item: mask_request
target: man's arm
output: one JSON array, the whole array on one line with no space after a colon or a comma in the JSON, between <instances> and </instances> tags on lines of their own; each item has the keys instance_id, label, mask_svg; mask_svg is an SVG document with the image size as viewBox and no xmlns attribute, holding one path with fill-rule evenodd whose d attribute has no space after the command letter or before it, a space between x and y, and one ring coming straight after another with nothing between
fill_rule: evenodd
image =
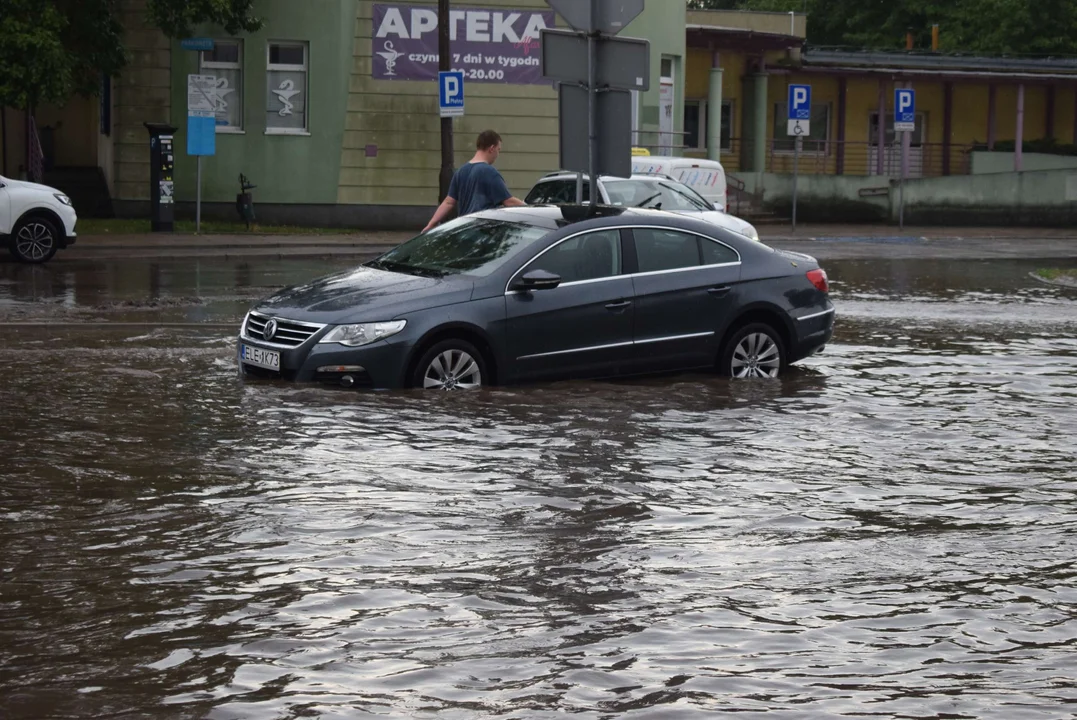
<instances>
[{"instance_id":1,"label":"man's arm","mask_svg":"<svg viewBox=\"0 0 1077 720\"><path fill-rule=\"evenodd\" d=\"M522 206L527 204L512 195L500 173L495 170L496 178L493 185L492 192L494 199L502 206L507 207Z\"/></svg>"},{"instance_id":2,"label":"man's arm","mask_svg":"<svg viewBox=\"0 0 1077 720\"><path fill-rule=\"evenodd\" d=\"M424 233L437 226L456 206L456 200L451 196L447 196L437 209L429 222L421 232Z\"/></svg>"}]
</instances>

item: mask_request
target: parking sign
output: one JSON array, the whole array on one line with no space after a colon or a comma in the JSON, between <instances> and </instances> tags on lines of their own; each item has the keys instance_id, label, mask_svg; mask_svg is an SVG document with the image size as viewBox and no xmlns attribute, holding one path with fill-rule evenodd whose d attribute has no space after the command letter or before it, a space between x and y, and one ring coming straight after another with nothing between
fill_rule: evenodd
<instances>
[{"instance_id":1,"label":"parking sign","mask_svg":"<svg viewBox=\"0 0 1077 720\"><path fill-rule=\"evenodd\" d=\"M791 136L807 136L810 131L811 103L811 85L790 85L788 89L788 123L787 134Z\"/></svg>"},{"instance_id":2,"label":"parking sign","mask_svg":"<svg viewBox=\"0 0 1077 720\"><path fill-rule=\"evenodd\" d=\"M464 104L463 71L439 71L439 109L441 117L455 117L464 115Z\"/></svg>"},{"instance_id":3,"label":"parking sign","mask_svg":"<svg viewBox=\"0 0 1077 720\"><path fill-rule=\"evenodd\" d=\"M915 129L915 91L911 89L895 89L895 97L894 130L897 132L913 132Z\"/></svg>"}]
</instances>

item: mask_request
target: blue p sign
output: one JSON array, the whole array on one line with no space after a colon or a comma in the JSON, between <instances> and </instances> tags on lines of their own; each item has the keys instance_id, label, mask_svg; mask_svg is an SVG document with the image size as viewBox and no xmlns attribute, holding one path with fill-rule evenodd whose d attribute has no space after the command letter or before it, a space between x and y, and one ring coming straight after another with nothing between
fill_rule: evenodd
<instances>
[{"instance_id":1,"label":"blue p sign","mask_svg":"<svg viewBox=\"0 0 1077 720\"><path fill-rule=\"evenodd\" d=\"M788 120L810 120L811 114L811 85L789 85L788 112Z\"/></svg>"},{"instance_id":2,"label":"blue p sign","mask_svg":"<svg viewBox=\"0 0 1077 720\"><path fill-rule=\"evenodd\" d=\"M895 89L895 131L911 131L915 129L915 91L911 89Z\"/></svg>"},{"instance_id":3,"label":"blue p sign","mask_svg":"<svg viewBox=\"0 0 1077 720\"><path fill-rule=\"evenodd\" d=\"M462 116L464 111L463 71L440 71L439 76L439 108L441 117Z\"/></svg>"}]
</instances>

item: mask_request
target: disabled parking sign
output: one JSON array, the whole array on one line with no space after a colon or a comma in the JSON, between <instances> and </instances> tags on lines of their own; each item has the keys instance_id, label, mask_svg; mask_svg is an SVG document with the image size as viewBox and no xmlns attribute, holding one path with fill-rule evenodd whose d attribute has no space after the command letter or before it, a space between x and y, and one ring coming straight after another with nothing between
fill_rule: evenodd
<instances>
[{"instance_id":1,"label":"disabled parking sign","mask_svg":"<svg viewBox=\"0 0 1077 720\"><path fill-rule=\"evenodd\" d=\"M792 136L807 136L810 132L811 102L811 85L790 85L788 97L788 118L787 135Z\"/></svg>"}]
</instances>

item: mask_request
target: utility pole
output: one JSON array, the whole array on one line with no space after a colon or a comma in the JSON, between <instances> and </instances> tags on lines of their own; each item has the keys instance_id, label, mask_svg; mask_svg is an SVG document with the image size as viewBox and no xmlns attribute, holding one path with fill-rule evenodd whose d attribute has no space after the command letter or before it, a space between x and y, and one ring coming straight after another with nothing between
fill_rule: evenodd
<instances>
[{"instance_id":1,"label":"utility pole","mask_svg":"<svg viewBox=\"0 0 1077 720\"><path fill-rule=\"evenodd\" d=\"M441 117L441 168L439 178L439 205L447 195L453 172L454 158L453 121L452 117ZM450 28L450 21L449 0L438 0L438 27L439 71L451 71Z\"/></svg>"}]
</instances>

